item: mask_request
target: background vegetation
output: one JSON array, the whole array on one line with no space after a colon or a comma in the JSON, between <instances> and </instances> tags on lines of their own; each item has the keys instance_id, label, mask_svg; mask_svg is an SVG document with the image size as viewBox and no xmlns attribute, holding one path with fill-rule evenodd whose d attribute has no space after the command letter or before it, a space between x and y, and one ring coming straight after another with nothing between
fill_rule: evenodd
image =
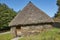
<instances>
[{"instance_id":1,"label":"background vegetation","mask_svg":"<svg viewBox=\"0 0 60 40\"><path fill-rule=\"evenodd\" d=\"M0 30L3 29L9 29L8 25L11 20L15 17L16 13L13 9L9 8L6 4L2 3L0 3Z\"/></svg>"},{"instance_id":2,"label":"background vegetation","mask_svg":"<svg viewBox=\"0 0 60 40\"><path fill-rule=\"evenodd\" d=\"M54 17L56 18L60 18L60 0L57 0L58 11L57 12Z\"/></svg>"}]
</instances>

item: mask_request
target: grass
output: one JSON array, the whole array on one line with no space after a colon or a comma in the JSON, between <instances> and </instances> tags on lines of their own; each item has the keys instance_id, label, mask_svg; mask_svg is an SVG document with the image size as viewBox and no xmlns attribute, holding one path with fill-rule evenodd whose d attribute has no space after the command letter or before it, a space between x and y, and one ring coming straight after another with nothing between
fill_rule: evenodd
<instances>
[{"instance_id":1,"label":"grass","mask_svg":"<svg viewBox=\"0 0 60 40\"><path fill-rule=\"evenodd\" d=\"M5 34L0 35L0 40L11 40L12 38L11 34L9 33Z\"/></svg>"},{"instance_id":2,"label":"grass","mask_svg":"<svg viewBox=\"0 0 60 40\"><path fill-rule=\"evenodd\" d=\"M52 28L52 29L45 31L42 32L36 35L25 36L25 37L18 39L21 40L60 40L60 29L58 28Z\"/></svg>"}]
</instances>

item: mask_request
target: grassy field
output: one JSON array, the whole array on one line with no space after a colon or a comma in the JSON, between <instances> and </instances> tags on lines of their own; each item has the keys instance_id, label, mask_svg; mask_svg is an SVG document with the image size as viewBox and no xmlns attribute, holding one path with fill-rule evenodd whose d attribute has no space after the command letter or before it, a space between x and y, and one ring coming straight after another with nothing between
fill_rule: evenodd
<instances>
[{"instance_id":1,"label":"grassy field","mask_svg":"<svg viewBox=\"0 0 60 40\"><path fill-rule=\"evenodd\" d=\"M0 40L11 40L12 38L11 34L9 33L5 34L0 34Z\"/></svg>"},{"instance_id":2,"label":"grassy field","mask_svg":"<svg viewBox=\"0 0 60 40\"><path fill-rule=\"evenodd\" d=\"M60 40L60 28L52 28L52 29L45 31L42 32L36 35L32 35L21 38L18 40Z\"/></svg>"}]
</instances>

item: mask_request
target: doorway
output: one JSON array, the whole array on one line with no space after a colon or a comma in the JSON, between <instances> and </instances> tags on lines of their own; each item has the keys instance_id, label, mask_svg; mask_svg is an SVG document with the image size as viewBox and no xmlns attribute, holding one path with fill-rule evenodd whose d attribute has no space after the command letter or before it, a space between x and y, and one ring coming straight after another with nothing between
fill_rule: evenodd
<instances>
[{"instance_id":1,"label":"doorway","mask_svg":"<svg viewBox=\"0 0 60 40\"><path fill-rule=\"evenodd\" d=\"M20 38L21 34L21 27L19 26L16 27L17 36L19 36Z\"/></svg>"}]
</instances>

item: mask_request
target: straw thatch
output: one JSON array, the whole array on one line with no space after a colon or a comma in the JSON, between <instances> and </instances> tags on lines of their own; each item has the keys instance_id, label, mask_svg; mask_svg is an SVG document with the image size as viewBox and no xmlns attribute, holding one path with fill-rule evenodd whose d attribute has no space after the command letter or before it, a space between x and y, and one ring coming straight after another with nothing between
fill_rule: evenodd
<instances>
[{"instance_id":1,"label":"straw thatch","mask_svg":"<svg viewBox=\"0 0 60 40\"><path fill-rule=\"evenodd\" d=\"M24 7L22 11L20 11L17 15L9 24L9 26L18 25L23 24L27 24L40 23L53 22L52 18L51 18L41 10L34 5L32 5L34 4L30 2L27 4L28 5Z\"/></svg>"}]
</instances>

